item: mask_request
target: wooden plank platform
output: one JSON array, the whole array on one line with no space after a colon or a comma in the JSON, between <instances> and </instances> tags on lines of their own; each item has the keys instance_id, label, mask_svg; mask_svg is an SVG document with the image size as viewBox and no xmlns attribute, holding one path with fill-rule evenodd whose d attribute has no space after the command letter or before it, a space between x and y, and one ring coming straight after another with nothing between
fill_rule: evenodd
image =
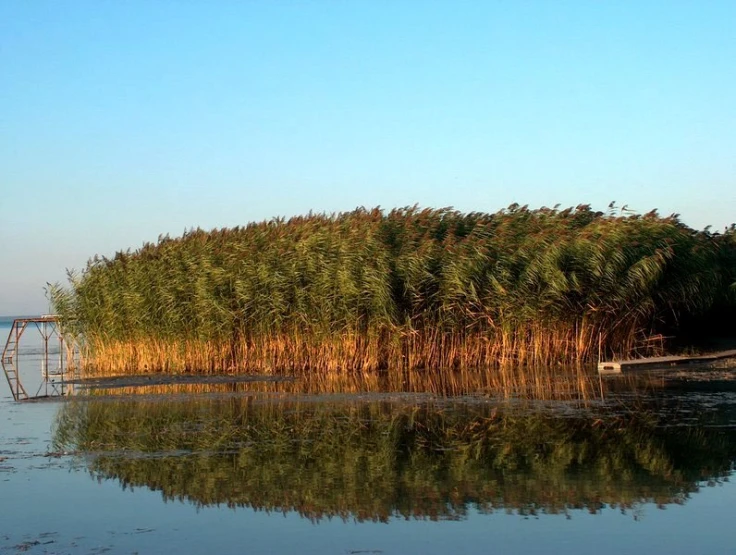
<instances>
[{"instance_id":1,"label":"wooden plank platform","mask_svg":"<svg viewBox=\"0 0 736 555\"><path fill-rule=\"evenodd\" d=\"M693 356L675 356L655 357L617 361L612 361L600 362L598 365L598 373L603 375L616 374L621 374L627 371L686 366L693 364L701 364L708 363L723 359L736 357L736 350L728 350L708 354Z\"/></svg>"}]
</instances>

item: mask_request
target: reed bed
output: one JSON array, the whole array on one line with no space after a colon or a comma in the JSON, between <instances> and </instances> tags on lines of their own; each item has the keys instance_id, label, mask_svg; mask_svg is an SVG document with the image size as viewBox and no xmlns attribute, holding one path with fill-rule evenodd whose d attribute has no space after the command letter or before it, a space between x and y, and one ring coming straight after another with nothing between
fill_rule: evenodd
<instances>
[{"instance_id":1,"label":"reed bed","mask_svg":"<svg viewBox=\"0 0 736 555\"><path fill-rule=\"evenodd\" d=\"M564 210L544 208L533 210L515 205L496 213L462 213L449 209L360 210L332 215L320 214L255 223L231 229L191 230L178 238L160 237L158 242L108 258L95 256L81 274L70 273L69 286L52 285L49 296L67 331L81 338L84 368L91 374L119 374L149 372L255 372L259 373L350 372L498 368L506 366L550 367L587 363L601 357L623 357L654 352L658 345L650 337L675 330L683 319L699 318L714 310L733 311L736 288L736 228L720 234L690 229L675 216L637 215L612 209L603 214L584 205Z\"/></svg>"}]
</instances>

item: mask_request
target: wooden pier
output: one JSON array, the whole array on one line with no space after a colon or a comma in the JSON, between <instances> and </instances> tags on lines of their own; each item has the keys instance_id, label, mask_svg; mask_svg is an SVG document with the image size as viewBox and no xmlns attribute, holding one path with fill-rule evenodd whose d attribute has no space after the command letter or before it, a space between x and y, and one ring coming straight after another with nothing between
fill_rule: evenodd
<instances>
[{"instance_id":1,"label":"wooden pier","mask_svg":"<svg viewBox=\"0 0 736 555\"><path fill-rule=\"evenodd\" d=\"M690 365L703 364L711 363L719 360L731 358L736 358L736 350L728 350L708 354L692 356L673 356L655 357L617 361L612 361L600 362L598 365L598 373L602 375L613 375L626 373L630 371L649 370L686 367Z\"/></svg>"}]
</instances>

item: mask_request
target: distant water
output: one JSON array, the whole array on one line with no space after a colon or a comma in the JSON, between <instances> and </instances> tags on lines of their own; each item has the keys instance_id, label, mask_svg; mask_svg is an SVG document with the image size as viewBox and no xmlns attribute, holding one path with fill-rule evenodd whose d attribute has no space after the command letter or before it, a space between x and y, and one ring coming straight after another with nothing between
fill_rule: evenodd
<instances>
[{"instance_id":1,"label":"distant water","mask_svg":"<svg viewBox=\"0 0 736 555\"><path fill-rule=\"evenodd\" d=\"M0 316L0 327L11 327L14 320L20 318L31 318L41 316L38 314L34 314L30 315L10 315Z\"/></svg>"}]
</instances>

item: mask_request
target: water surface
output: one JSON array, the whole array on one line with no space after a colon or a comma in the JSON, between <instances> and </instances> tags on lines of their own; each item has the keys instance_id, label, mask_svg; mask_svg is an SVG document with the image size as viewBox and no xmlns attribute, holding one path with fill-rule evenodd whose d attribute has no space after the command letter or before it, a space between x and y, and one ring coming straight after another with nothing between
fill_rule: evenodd
<instances>
[{"instance_id":1,"label":"water surface","mask_svg":"<svg viewBox=\"0 0 736 555\"><path fill-rule=\"evenodd\" d=\"M486 394L442 396L439 392L313 393L261 383L231 387L179 386L172 395L162 386L93 391L66 400L14 403L4 382L0 391L0 553L152 553L156 552L219 553L599 553L732 553L736 538L732 524L736 489L731 481L736 457L736 395L731 392L651 392L599 400L530 403L497 399Z\"/></svg>"}]
</instances>

